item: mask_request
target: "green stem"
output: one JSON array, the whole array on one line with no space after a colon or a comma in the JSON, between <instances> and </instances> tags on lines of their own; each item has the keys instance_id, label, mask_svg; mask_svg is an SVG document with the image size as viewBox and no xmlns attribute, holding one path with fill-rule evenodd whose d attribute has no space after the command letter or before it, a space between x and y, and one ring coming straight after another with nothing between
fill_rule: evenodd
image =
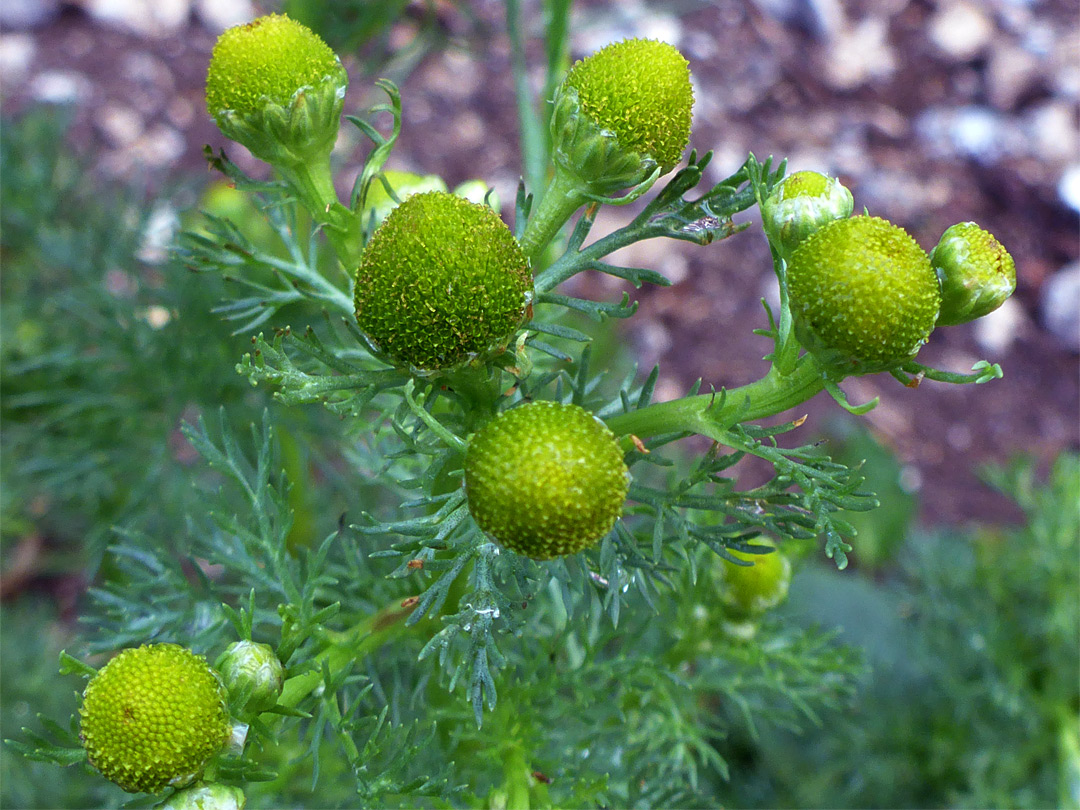
<instances>
[{"instance_id":1,"label":"green stem","mask_svg":"<svg viewBox=\"0 0 1080 810\"><path fill-rule=\"evenodd\" d=\"M352 660L359 659L407 631L405 621L415 608L414 600L396 600L370 616L366 617L349 630L341 631L325 631L325 638L330 642L329 646L314 657L315 668L289 678L285 683L278 704L293 709L322 683L322 664L325 660L331 672L339 669Z\"/></svg>"},{"instance_id":2,"label":"green stem","mask_svg":"<svg viewBox=\"0 0 1080 810\"><path fill-rule=\"evenodd\" d=\"M809 355L804 355L790 374L781 374L774 365L761 380L727 391L722 403L720 393L703 394L667 402L657 403L626 413L619 414L606 420L608 427L618 436L635 436L642 439L662 434L692 432L722 441L724 432L737 422L756 420L783 412L798 405L823 390L825 383L821 370Z\"/></svg>"},{"instance_id":3,"label":"green stem","mask_svg":"<svg viewBox=\"0 0 1080 810\"><path fill-rule=\"evenodd\" d=\"M359 266L361 252L362 230L359 218L353 212L341 205L335 188L328 154L290 167L278 166L279 170L284 178L296 191L300 200L316 222L322 226L342 265L350 271Z\"/></svg>"},{"instance_id":4,"label":"green stem","mask_svg":"<svg viewBox=\"0 0 1080 810\"><path fill-rule=\"evenodd\" d=\"M503 762L504 782L506 793L506 807L516 810L529 810L530 806L529 777L529 770L524 752L519 744L511 743L506 746Z\"/></svg>"},{"instance_id":5,"label":"green stem","mask_svg":"<svg viewBox=\"0 0 1080 810\"><path fill-rule=\"evenodd\" d=\"M553 178L534 209L520 242L524 252L534 264L542 252L555 237L573 214L587 202L587 197L583 194L580 181L565 169L557 166Z\"/></svg>"}]
</instances>

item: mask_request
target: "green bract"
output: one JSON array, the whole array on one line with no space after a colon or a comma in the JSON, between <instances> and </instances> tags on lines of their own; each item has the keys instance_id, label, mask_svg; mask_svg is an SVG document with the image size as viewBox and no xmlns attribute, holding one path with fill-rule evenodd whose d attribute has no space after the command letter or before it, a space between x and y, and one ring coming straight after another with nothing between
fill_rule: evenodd
<instances>
[{"instance_id":1,"label":"green bract","mask_svg":"<svg viewBox=\"0 0 1080 810\"><path fill-rule=\"evenodd\" d=\"M671 170L681 159L690 137L693 97L688 63L678 50L666 43L637 38L615 43L574 64L556 94L551 124L555 160L598 193L608 193L640 183L659 167L662 174Z\"/></svg>"},{"instance_id":2,"label":"green bract","mask_svg":"<svg viewBox=\"0 0 1080 810\"><path fill-rule=\"evenodd\" d=\"M82 738L90 763L106 777L128 792L158 792L170 786L185 786L198 777L210 759L225 745L231 729L223 687L205 659L175 644L159 644L123 650L92 678L85 689L80 713Z\"/></svg>"},{"instance_id":3,"label":"green bract","mask_svg":"<svg viewBox=\"0 0 1080 810\"><path fill-rule=\"evenodd\" d=\"M284 669L271 646L242 639L230 645L214 664L235 705L237 696L246 697L243 707L244 715L261 713L274 707L280 697L284 681Z\"/></svg>"},{"instance_id":4,"label":"green bract","mask_svg":"<svg viewBox=\"0 0 1080 810\"><path fill-rule=\"evenodd\" d=\"M1015 291L1016 283L1015 265L1012 257L996 238L973 222L964 222L952 226L946 230L930 255L931 263L941 283L942 305L937 321L937 325L954 325L968 322L994 311Z\"/></svg>"},{"instance_id":5,"label":"green bract","mask_svg":"<svg viewBox=\"0 0 1080 810\"><path fill-rule=\"evenodd\" d=\"M272 163L297 164L314 154L329 153L336 139L348 78L338 58L325 42L309 29L286 16L272 14L224 31L218 40L211 57L206 84L207 108L225 135L249 148L258 157Z\"/></svg>"},{"instance_id":6,"label":"green bract","mask_svg":"<svg viewBox=\"0 0 1080 810\"><path fill-rule=\"evenodd\" d=\"M537 400L502 413L470 438L465 457L465 483L469 509L479 526L507 548L534 559L544 560L579 552L597 542L611 530L622 511L629 485L628 471L615 435L598 419L580 406Z\"/></svg>"},{"instance_id":7,"label":"green bract","mask_svg":"<svg viewBox=\"0 0 1080 810\"><path fill-rule=\"evenodd\" d=\"M246 803L246 798L241 788L215 783L201 785L195 785L176 792L161 806L161 810L244 810Z\"/></svg>"},{"instance_id":8,"label":"green bract","mask_svg":"<svg viewBox=\"0 0 1080 810\"><path fill-rule=\"evenodd\" d=\"M798 245L819 228L830 221L850 217L853 210L853 198L849 190L837 180L814 171L801 171L788 176L776 186L760 207L763 225L770 242L779 255L787 259Z\"/></svg>"},{"instance_id":9,"label":"green bract","mask_svg":"<svg viewBox=\"0 0 1080 810\"><path fill-rule=\"evenodd\" d=\"M939 282L926 254L906 231L882 219L866 216L830 221L802 242L792 255L786 274L798 340L828 369L843 375L869 373L892 369L913 357L926 341L935 324L940 304Z\"/></svg>"},{"instance_id":10,"label":"green bract","mask_svg":"<svg viewBox=\"0 0 1080 810\"><path fill-rule=\"evenodd\" d=\"M446 369L506 345L531 309L532 278L527 259L508 228L492 210L446 192L435 191L413 195L392 211L374 234L363 255L356 277L355 304L357 322L374 346L391 359L419 370Z\"/></svg>"}]
</instances>

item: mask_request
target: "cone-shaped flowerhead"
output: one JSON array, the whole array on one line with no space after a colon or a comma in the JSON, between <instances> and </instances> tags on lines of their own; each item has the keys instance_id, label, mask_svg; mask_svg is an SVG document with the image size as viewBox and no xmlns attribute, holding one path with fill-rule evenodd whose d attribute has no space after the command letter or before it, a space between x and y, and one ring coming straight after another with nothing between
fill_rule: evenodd
<instances>
[{"instance_id":1,"label":"cone-shaped flowerhead","mask_svg":"<svg viewBox=\"0 0 1080 810\"><path fill-rule=\"evenodd\" d=\"M787 556L778 550L762 554L753 554L727 548L728 553L739 560L751 563L748 567L721 560L715 568L717 594L726 611L734 618L743 618L757 616L778 605L786 599L791 579L791 564ZM754 545L776 546L771 540L758 538L753 541Z\"/></svg>"},{"instance_id":2,"label":"cone-shaped flowerhead","mask_svg":"<svg viewBox=\"0 0 1080 810\"><path fill-rule=\"evenodd\" d=\"M688 61L668 43L635 38L610 45L573 65L557 92L551 126L556 160L586 183L596 185L595 191L603 193L628 187L644 180L658 165L665 174L679 162L690 138L693 98Z\"/></svg>"},{"instance_id":3,"label":"cone-shaped flowerhead","mask_svg":"<svg viewBox=\"0 0 1080 810\"><path fill-rule=\"evenodd\" d=\"M544 560L579 552L605 537L621 514L629 485L629 476L618 441L606 425L580 406L538 400L503 412L470 438L465 457L465 484L470 512L480 527L507 548L534 559Z\"/></svg>"},{"instance_id":4,"label":"cone-shaped flowerhead","mask_svg":"<svg viewBox=\"0 0 1080 810\"><path fill-rule=\"evenodd\" d=\"M357 322L374 346L390 358L418 370L446 369L507 345L531 307L533 281L527 260L509 229L491 209L446 192L435 191L413 195L393 210L373 235L363 255L356 277L355 303Z\"/></svg>"},{"instance_id":5,"label":"cone-shaped flowerhead","mask_svg":"<svg viewBox=\"0 0 1080 810\"><path fill-rule=\"evenodd\" d=\"M284 680L284 669L271 646L242 639L230 645L214 664L235 706L237 697L247 696L242 710L244 716L261 713L275 706L282 691Z\"/></svg>"},{"instance_id":6,"label":"cone-shaped flowerhead","mask_svg":"<svg viewBox=\"0 0 1080 810\"><path fill-rule=\"evenodd\" d=\"M907 232L885 220L866 216L830 221L802 242L792 255L786 272L792 311L799 340L827 368L844 375L870 373L892 369L913 357L926 341L935 324L940 304L939 284L927 255Z\"/></svg>"},{"instance_id":7,"label":"cone-shaped flowerhead","mask_svg":"<svg viewBox=\"0 0 1080 810\"><path fill-rule=\"evenodd\" d=\"M1012 257L996 238L973 222L965 222L954 225L947 229L930 255L931 263L941 283L942 302L937 325L954 325L968 322L994 311L1015 291L1016 283L1015 265Z\"/></svg>"},{"instance_id":8,"label":"cone-shaped flowerhead","mask_svg":"<svg viewBox=\"0 0 1080 810\"><path fill-rule=\"evenodd\" d=\"M770 242L779 255L787 259L800 243L826 223L851 216L854 204L851 192L837 180L815 171L800 171L786 177L774 188L761 207L763 225Z\"/></svg>"},{"instance_id":9,"label":"cone-shaped flowerhead","mask_svg":"<svg viewBox=\"0 0 1080 810\"><path fill-rule=\"evenodd\" d=\"M80 711L82 739L90 762L104 776L129 792L159 792L168 786L184 786L199 776L210 759L225 745L231 730L223 687L205 659L175 644L158 644L124 650L95 675L86 686Z\"/></svg>"},{"instance_id":10,"label":"cone-shaped flowerhead","mask_svg":"<svg viewBox=\"0 0 1080 810\"><path fill-rule=\"evenodd\" d=\"M286 16L272 14L224 31L213 49L206 82L206 98L208 111L226 135L248 147L255 155L270 162L297 160L304 155L332 148L338 129L347 76L338 58L320 37L306 27Z\"/></svg>"}]
</instances>

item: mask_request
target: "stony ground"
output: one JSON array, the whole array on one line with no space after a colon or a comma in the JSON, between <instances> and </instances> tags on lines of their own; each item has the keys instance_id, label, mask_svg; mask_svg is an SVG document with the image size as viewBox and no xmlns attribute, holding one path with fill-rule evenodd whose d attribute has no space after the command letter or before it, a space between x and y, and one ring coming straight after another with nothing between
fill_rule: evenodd
<instances>
[{"instance_id":1,"label":"stony ground","mask_svg":"<svg viewBox=\"0 0 1080 810\"><path fill-rule=\"evenodd\" d=\"M973 219L998 235L1017 259L1018 294L997 313L977 324L938 330L920 360L962 372L983 357L1002 364L1006 378L983 387L930 384L907 391L885 375L846 383L852 401L883 397L866 422L906 463L906 480L920 490L924 519L933 523L1014 516L975 476L977 465L1026 451L1046 461L1062 449L1078 447L1080 320L1078 100L1080 96L1080 5L1074 0L793 0L645 2L580 2L573 26L575 57L626 35L661 38L678 45L692 62L697 96L693 147L715 151L710 180L720 180L748 154L789 156L791 169L814 168L838 175L854 192L856 204L906 227L928 249L951 223ZM271 8L241 0L81 0L8 0L0 13L0 93L6 114L15 115L33 103L71 104L75 139L103 176L143 183L151 194L183 177L206 176L201 146L224 142L205 114L201 88L210 51L219 29ZM443 175L451 185L479 174L511 201L518 178L518 154L507 39L501 32L502 3L492 0L458 3L439 0L433 38L418 2L389 33L386 70L403 85L404 131L393 165ZM765 343L749 332L764 321L759 299L775 293L761 231L751 229L711 248L649 243L620 258L658 268L678 283L671 289L637 291L642 310L624 329L644 366L661 362L663 392L673 397L699 376L716 387L742 384L761 374ZM357 112L380 100L357 62L349 58L353 82L347 109ZM838 409L829 399L811 402L808 439ZM355 143L342 142L342 162L347 182L360 164ZM524 3L534 35L541 30L535 3ZM608 228L631 214L621 208L606 217ZM618 286L586 279L610 297ZM539 41L529 51L540 63Z\"/></svg>"}]
</instances>

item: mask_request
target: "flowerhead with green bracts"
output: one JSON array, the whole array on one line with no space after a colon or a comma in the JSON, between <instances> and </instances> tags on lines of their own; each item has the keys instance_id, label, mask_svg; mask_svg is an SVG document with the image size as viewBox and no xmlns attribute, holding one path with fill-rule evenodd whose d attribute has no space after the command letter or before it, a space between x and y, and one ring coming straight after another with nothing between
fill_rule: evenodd
<instances>
[{"instance_id":1,"label":"flowerhead with green bracts","mask_svg":"<svg viewBox=\"0 0 1080 810\"><path fill-rule=\"evenodd\" d=\"M434 191L412 195L392 211L366 247L356 274L355 309L358 324L375 349L392 361L419 371L445 370L504 349L531 310L532 277L527 259L509 229L492 209L446 192Z\"/></svg>"},{"instance_id":2,"label":"flowerhead with green bracts","mask_svg":"<svg viewBox=\"0 0 1080 810\"><path fill-rule=\"evenodd\" d=\"M574 64L556 92L551 126L555 162L580 180L593 194L606 195L639 184L656 171L667 173L680 161L689 140L694 99L688 63L678 50L667 43L643 39L633 39L614 43Z\"/></svg>"},{"instance_id":3,"label":"flowerhead with green bracts","mask_svg":"<svg viewBox=\"0 0 1080 810\"><path fill-rule=\"evenodd\" d=\"M538 400L503 412L470 437L465 456L465 485L469 509L479 526L505 547L538 561L578 553L602 539L611 530L622 511L629 485L629 474L617 439L607 427L591 413L577 405Z\"/></svg>"},{"instance_id":4,"label":"flowerhead with green bracts","mask_svg":"<svg viewBox=\"0 0 1080 810\"><path fill-rule=\"evenodd\" d=\"M762 203L761 212L764 229L772 246L781 257L788 259L798 245L823 225L834 220L850 217L853 210L853 198L851 192L837 180L815 171L800 171L785 177Z\"/></svg>"},{"instance_id":5,"label":"flowerhead with green bracts","mask_svg":"<svg viewBox=\"0 0 1080 810\"><path fill-rule=\"evenodd\" d=\"M154 644L123 650L90 680L83 694L80 735L92 766L126 791L156 793L168 787L183 787L198 778L212 757L225 746L231 731L224 687L203 657L175 644Z\"/></svg>"},{"instance_id":6,"label":"flowerhead with green bracts","mask_svg":"<svg viewBox=\"0 0 1080 810\"><path fill-rule=\"evenodd\" d=\"M808 237L794 250L787 268L787 281L796 333L801 344L818 359L820 365L836 377L892 370L915 356L934 328L941 301L938 279L925 252L905 230L877 217L860 216L830 221Z\"/></svg>"},{"instance_id":7,"label":"flowerhead with green bracts","mask_svg":"<svg viewBox=\"0 0 1080 810\"><path fill-rule=\"evenodd\" d=\"M206 82L206 99L208 111L226 136L247 147L255 156L272 164L293 167L329 154L337 137L348 78L338 57L317 34L287 16L272 14L226 30L219 38L213 50Z\"/></svg>"},{"instance_id":8,"label":"flowerhead with green bracts","mask_svg":"<svg viewBox=\"0 0 1080 810\"><path fill-rule=\"evenodd\" d=\"M954 325L969 322L995 310L1016 290L1016 273L1014 261L1009 253L994 236L973 222L964 222L952 226L946 230L930 255L931 263L941 283L942 305L937 321L940 326Z\"/></svg>"}]
</instances>

